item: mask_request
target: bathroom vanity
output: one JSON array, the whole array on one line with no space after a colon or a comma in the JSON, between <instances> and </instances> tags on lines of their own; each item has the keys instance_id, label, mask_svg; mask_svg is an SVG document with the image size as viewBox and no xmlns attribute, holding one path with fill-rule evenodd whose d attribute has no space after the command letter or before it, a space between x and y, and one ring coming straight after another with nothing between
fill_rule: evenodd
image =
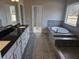
<instances>
[{"instance_id":1,"label":"bathroom vanity","mask_svg":"<svg viewBox=\"0 0 79 59\"><path fill-rule=\"evenodd\" d=\"M0 39L0 59L21 59L24 52L25 48L26 47L29 40L30 34L29 30L30 30L28 25L26 26L21 26L17 28L14 29L16 30L14 30L10 33L8 34L4 37ZM10 30L10 29L9 28L9 30Z\"/></svg>"}]
</instances>

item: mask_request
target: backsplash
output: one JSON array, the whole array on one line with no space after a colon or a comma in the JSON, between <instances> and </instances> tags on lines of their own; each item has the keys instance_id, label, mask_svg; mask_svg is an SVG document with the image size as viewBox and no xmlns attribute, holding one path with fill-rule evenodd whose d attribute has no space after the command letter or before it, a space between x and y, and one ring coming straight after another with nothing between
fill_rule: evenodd
<instances>
[{"instance_id":1,"label":"backsplash","mask_svg":"<svg viewBox=\"0 0 79 59\"><path fill-rule=\"evenodd\" d=\"M59 20L48 20L47 25L48 27L57 26L62 26L63 21Z\"/></svg>"}]
</instances>

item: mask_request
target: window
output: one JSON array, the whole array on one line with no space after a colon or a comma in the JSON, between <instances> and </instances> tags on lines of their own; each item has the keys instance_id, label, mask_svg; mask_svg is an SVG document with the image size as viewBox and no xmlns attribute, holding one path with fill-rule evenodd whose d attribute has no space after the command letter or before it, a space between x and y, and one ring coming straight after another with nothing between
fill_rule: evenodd
<instances>
[{"instance_id":1,"label":"window","mask_svg":"<svg viewBox=\"0 0 79 59\"><path fill-rule=\"evenodd\" d=\"M73 26L77 26L78 15L79 11L79 4L75 4L67 6L66 16L65 21L66 24Z\"/></svg>"}]
</instances>

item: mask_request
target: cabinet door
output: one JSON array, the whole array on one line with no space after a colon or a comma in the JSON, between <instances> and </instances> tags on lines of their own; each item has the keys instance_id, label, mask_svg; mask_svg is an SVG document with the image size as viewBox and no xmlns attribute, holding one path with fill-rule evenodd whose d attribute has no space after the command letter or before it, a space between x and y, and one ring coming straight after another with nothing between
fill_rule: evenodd
<instances>
[{"instance_id":1,"label":"cabinet door","mask_svg":"<svg viewBox=\"0 0 79 59\"><path fill-rule=\"evenodd\" d=\"M23 55L24 51L29 39L29 27L25 29L25 33L23 33L22 37L21 35L22 43L22 53Z\"/></svg>"},{"instance_id":2,"label":"cabinet door","mask_svg":"<svg viewBox=\"0 0 79 59\"><path fill-rule=\"evenodd\" d=\"M19 44L18 51L18 59L21 59L22 57L21 48Z\"/></svg>"},{"instance_id":3,"label":"cabinet door","mask_svg":"<svg viewBox=\"0 0 79 59\"><path fill-rule=\"evenodd\" d=\"M18 48L19 50L19 54L21 59L22 57L22 41L20 41L20 43L18 47L20 48Z\"/></svg>"},{"instance_id":4,"label":"cabinet door","mask_svg":"<svg viewBox=\"0 0 79 59\"><path fill-rule=\"evenodd\" d=\"M22 58L21 51L20 44L15 51L14 54L14 59L21 59Z\"/></svg>"},{"instance_id":5,"label":"cabinet door","mask_svg":"<svg viewBox=\"0 0 79 59\"><path fill-rule=\"evenodd\" d=\"M12 54L9 59L14 59Z\"/></svg>"},{"instance_id":6,"label":"cabinet door","mask_svg":"<svg viewBox=\"0 0 79 59\"><path fill-rule=\"evenodd\" d=\"M9 56L11 57L7 58L7 55L5 54L2 59L15 59L13 58L13 54ZM8 53L8 55L9 55L9 54Z\"/></svg>"},{"instance_id":7,"label":"cabinet door","mask_svg":"<svg viewBox=\"0 0 79 59\"><path fill-rule=\"evenodd\" d=\"M7 59L7 55L5 54L2 59Z\"/></svg>"},{"instance_id":8,"label":"cabinet door","mask_svg":"<svg viewBox=\"0 0 79 59\"><path fill-rule=\"evenodd\" d=\"M13 54L16 48L16 44L15 42L11 48L10 48L6 54L7 55L7 59L9 59Z\"/></svg>"},{"instance_id":9,"label":"cabinet door","mask_svg":"<svg viewBox=\"0 0 79 59\"><path fill-rule=\"evenodd\" d=\"M25 44L27 45L30 35L29 28L28 26L25 36L26 34L26 42L25 40L26 43Z\"/></svg>"},{"instance_id":10,"label":"cabinet door","mask_svg":"<svg viewBox=\"0 0 79 59\"><path fill-rule=\"evenodd\" d=\"M14 57L12 58L17 59L19 59L17 57L17 53L19 52L15 51L14 53Z\"/></svg>"},{"instance_id":11,"label":"cabinet door","mask_svg":"<svg viewBox=\"0 0 79 59\"><path fill-rule=\"evenodd\" d=\"M22 39L22 53L23 55L24 51L26 45L25 44L25 40Z\"/></svg>"}]
</instances>

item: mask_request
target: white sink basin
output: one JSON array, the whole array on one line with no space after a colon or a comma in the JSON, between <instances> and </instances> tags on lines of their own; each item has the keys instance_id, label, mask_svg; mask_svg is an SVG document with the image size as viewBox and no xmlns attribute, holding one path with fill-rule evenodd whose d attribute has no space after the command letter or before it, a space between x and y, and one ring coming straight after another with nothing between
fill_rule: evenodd
<instances>
[{"instance_id":1,"label":"white sink basin","mask_svg":"<svg viewBox=\"0 0 79 59\"><path fill-rule=\"evenodd\" d=\"M21 26L18 28L25 28L25 26Z\"/></svg>"},{"instance_id":2,"label":"white sink basin","mask_svg":"<svg viewBox=\"0 0 79 59\"><path fill-rule=\"evenodd\" d=\"M8 44L11 42L9 41L0 41L0 51Z\"/></svg>"}]
</instances>

